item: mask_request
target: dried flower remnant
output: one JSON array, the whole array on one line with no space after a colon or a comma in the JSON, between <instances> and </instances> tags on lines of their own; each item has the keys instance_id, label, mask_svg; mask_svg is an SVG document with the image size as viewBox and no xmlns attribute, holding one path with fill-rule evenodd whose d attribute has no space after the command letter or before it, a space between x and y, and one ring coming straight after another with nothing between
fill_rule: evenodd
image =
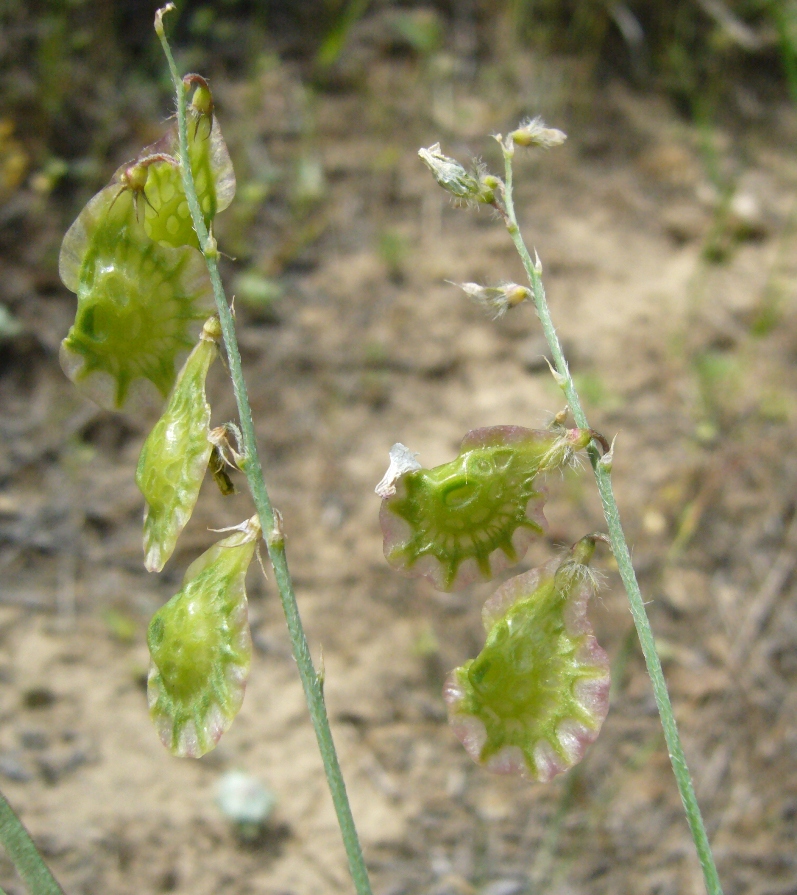
<instances>
[{"instance_id":1,"label":"dried flower remnant","mask_svg":"<svg viewBox=\"0 0 797 895\"><path fill-rule=\"evenodd\" d=\"M254 515L233 534L210 548L189 566L180 591L156 613L149 626L148 644L152 661L148 678L148 699L151 716L164 745L177 757L199 757L212 749L230 725L241 706L251 659L251 647L245 587L246 573L260 535L258 518Z\"/></svg>"},{"instance_id":2,"label":"dried flower remnant","mask_svg":"<svg viewBox=\"0 0 797 895\"><path fill-rule=\"evenodd\" d=\"M547 127L539 116L521 123L519 128L509 134L509 140L517 146L528 147L554 148L563 144L567 138L566 134L561 130Z\"/></svg>"},{"instance_id":3,"label":"dried flower remnant","mask_svg":"<svg viewBox=\"0 0 797 895\"><path fill-rule=\"evenodd\" d=\"M423 468L417 459L418 454L399 442L391 447L389 454L390 463L387 471L375 488L375 493L384 499L396 494L396 481L405 473L418 470Z\"/></svg>"},{"instance_id":4,"label":"dried flower remnant","mask_svg":"<svg viewBox=\"0 0 797 895\"><path fill-rule=\"evenodd\" d=\"M576 451L587 446L593 434L588 430L537 431L515 426L500 426L473 430L464 437L457 459L432 469L412 468L391 479L380 512L386 560L395 569L410 576L427 576L438 590L455 591L476 580L488 580L522 558L532 540L543 532L546 525L543 513L544 493L535 480L538 474L566 466Z\"/></svg>"},{"instance_id":5,"label":"dried flower remnant","mask_svg":"<svg viewBox=\"0 0 797 895\"><path fill-rule=\"evenodd\" d=\"M156 244L147 235L136 211L137 193L130 187L119 190L119 181L114 181L91 199L65 235L58 264L62 282L78 296L76 319L61 347L61 364L68 377L86 394L106 409L134 409L136 405L158 403L167 397L174 382L178 356L192 347L199 321L205 319L212 296L208 275L200 255L187 248L177 249Z\"/></svg>"},{"instance_id":6,"label":"dried flower remnant","mask_svg":"<svg viewBox=\"0 0 797 895\"><path fill-rule=\"evenodd\" d=\"M495 287L488 287L475 283L451 283L457 286L486 310L493 319L499 319L505 315L507 311L532 298L532 292L527 288L514 283L503 283Z\"/></svg>"},{"instance_id":7,"label":"dried flower remnant","mask_svg":"<svg viewBox=\"0 0 797 895\"><path fill-rule=\"evenodd\" d=\"M430 147L420 149L417 154L427 166L439 185L457 199L464 202L472 201L477 203L490 204L494 201L495 191L500 183L499 179L487 173L483 165L476 163L472 172L468 172L458 161L443 154L439 142Z\"/></svg>"},{"instance_id":8,"label":"dried flower remnant","mask_svg":"<svg viewBox=\"0 0 797 895\"><path fill-rule=\"evenodd\" d=\"M220 447L216 444L212 444L211 451L208 462L208 469L222 495L226 497L237 493L237 489L228 472L228 463Z\"/></svg>"},{"instance_id":9,"label":"dried flower remnant","mask_svg":"<svg viewBox=\"0 0 797 895\"><path fill-rule=\"evenodd\" d=\"M608 657L594 638L587 615L587 604L595 589L595 578L587 566L595 547L595 536L588 536L577 543L565 560L557 560L506 581L486 603L482 615L488 638L480 655L451 672L443 689L451 725L471 757L491 771L546 782L580 761L587 747L596 739L608 710L610 677Z\"/></svg>"},{"instance_id":10,"label":"dried flower remnant","mask_svg":"<svg viewBox=\"0 0 797 895\"><path fill-rule=\"evenodd\" d=\"M173 552L180 533L190 518L197 500L213 446L210 439L210 422L211 410L205 396L205 382L210 366L217 355L221 332L218 317L212 317L206 322L199 342L187 359L180 373L165 410L145 441L136 470L136 483L147 501L144 522L144 542L145 564L148 571L160 571Z\"/></svg>"}]
</instances>

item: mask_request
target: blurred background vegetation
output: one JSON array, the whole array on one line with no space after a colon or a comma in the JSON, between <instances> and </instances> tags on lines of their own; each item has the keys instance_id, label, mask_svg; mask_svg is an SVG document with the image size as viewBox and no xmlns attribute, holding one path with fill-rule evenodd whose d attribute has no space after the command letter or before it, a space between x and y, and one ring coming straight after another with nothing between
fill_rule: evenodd
<instances>
[{"instance_id":1,"label":"blurred background vegetation","mask_svg":"<svg viewBox=\"0 0 797 895\"><path fill-rule=\"evenodd\" d=\"M430 99L404 111L407 126L427 114L443 137L452 95L478 83L480 95L495 98L490 121L482 114L471 129L475 135L532 107L574 131L589 151L590 119L612 112L596 98L606 84L621 81L633 92L659 95L703 136L702 159L720 196L733 192L718 157L714 137L717 124L731 132L752 122L764 127L789 96L797 101L797 0L461 0L446 2L397 2L393 0L304 0L300 2L222 0L212 3L181 0L172 24L183 70L200 70L218 83L249 84L251 118L261 120L270 107L266 95L286 70L291 83L289 109L276 100L266 130L298 136L299 150L286 165L256 141L264 126L241 122L227 129L240 182L236 215L223 232L230 250L246 262L251 246L246 234L253 223L263 223L265 200L269 201L277 246L256 275L243 274L236 292L254 305L269 307L280 290L272 278L318 238L325 224L313 211L324 206L325 182L315 149L315 98L322 94L369 94L369 81L378 60L403 61L416 75L416 91ZM0 248L39 272L43 291L59 288L52 277L61 233L85 200L109 178L115 167L160 135L162 110L169 107L170 88L151 28L156 2L77 0L3 0L0 13ZM380 251L392 278L400 277L403 251L401 234L384 232ZM7 337L15 335L14 295L0 299L0 327ZM722 214L706 252L722 261L727 249ZM397 125L397 110L383 105L384 133ZM610 130L603 120L597 140L603 145ZM507 109L506 96L517 96L516 108ZM385 171L395 165L395 159L383 158ZM524 82L523 67L535 69ZM546 59L557 60L548 74ZM452 122L451 133L464 135ZM456 112L462 119L467 101ZM366 112L373 119L376 102Z\"/></svg>"},{"instance_id":2,"label":"blurred background vegetation","mask_svg":"<svg viewBox=\"0 0 797 895\"><path fill-rule=\"evenodd\" d=\"M453 53L466 69L505 58L521 47L573 58L581 83L593 86L620 77L639 90L666 93L686 118L749 116L757 101L788 92L797 99L797 2L786 0L471 0L432 3L385 0L305 0L298 2L228 0L206 3L181 0L175 35L177 44L191 48L181 61L188 67L200 67L210 75L246 76L269 64L275 55L298 64L308 83L321 90L357 89L373 51L414 57L432 66L446 65ZM39 187L96 175L90 163L127 141L168 91L158 48L152 38L152 19L157 3L126 0L104 3L93 0L4 0L0 17L0 149L2 156L0 187L6 196L26 174L40 174Z\"/></svg>"}]
</instances>

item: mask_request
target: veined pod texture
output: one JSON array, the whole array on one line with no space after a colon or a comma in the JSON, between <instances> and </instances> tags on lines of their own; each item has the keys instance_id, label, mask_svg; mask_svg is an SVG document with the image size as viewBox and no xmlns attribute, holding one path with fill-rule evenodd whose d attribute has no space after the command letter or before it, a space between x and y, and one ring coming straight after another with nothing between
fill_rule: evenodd
<instances>
[{"instance_id":1,"label":"veined pod texture","mask_svg":"<svg viewBox=\"0 0 797 895\"><path fill-rule=\"evenodd\" d=\"M205 325L199 342L188 357L180 372L164 412L146 439L139 458L136 474L136 483L146 500L143 533L145 564L148 571L160 571L173 553L180 533L191 517L207 468L213 445L209 441L211 409L206 399L205 383L210 366L218 353L217 341L221 335L218 318L212 317Z\"/></svg>"},{"instance_id":2,"label":"veined pod texture","mask_svg":"<svg viewBox=\"0 0 797 895\"><path fill-rule=\"evenodd\" d=\"M189 121L188 136L188 153L198 199L206 225L209 229L215 215L229 206L235 194L236 180L228 150L215 117L192 112L193 122ZM147 234L154 240L173 247L188 246L199 248L183 186L180 168L163 160L149 165L149 174L144 191L146 202L144 210L144 223ZM178 144L176 123L161 140L143 150L138 159L162 153L176 156Z\"/></svg>"},{"instance_id":3,"label":"veined pod texture","mask_svg":"<svg viewBox=\"0 0 797 895\"><path fill-rule=\"evenodd\" d=\"M496 591L483 608L483 621L488 635L480 655L451 672L444 688L450 723L471 757L489 770L545 782L576 764L597 736L609 708L609 659L594 637L587 615L587 604L594 591L594 577L587 566L596 542L590 535L578 542L568 556L510 579Z\"/></svg>"},{"instance_id":4,"label":"veined pod texture","mask_svg":"<svg viewBox=\"0 0 797 895\"><path fill-rule=\"evenodd\" d=\"M457 458L433 469L409 469L387 484L393 493L383 499L380 514L385 556L391 567L407 575L427 577L440 591L455 591L476 580L486 581L522 559L531 541L543 533L547 525L543 512L545 493L536 481L539 474L563 467L577 451L590 443L590 430L533 430L517 426L497 426L470 431L463 440Z\"/></svg>"},{"instance_id":5,"label":"veined pod texture","mask_svg":"<svg viewBox=\"0 0 797 895\"><path fill-rule=\"evenodd\" d=\"M150 623L147 639L151 657L148 685L148 701L151 717L163 743L177 757L199 757L212 749L231 724L242 703L251 660L251 644L245 587L245 577L260 534L258 518L254 515L233 534L214 545L188 567L180 591L157 612Z\"/></svg>"},{"instance_id":6,"label":"veined pod texture","mask_svg":"<svg viewBox=\"0 0 797 895\"><path fill-rule=\"evenodd\" d=\"M93 197L67 232L60 251L59 268L62 281L78 298L76 319L61 347L61 366L76 386L104 408L136 410L139 406L159 405L167 396L175 380L177 359L194 345L200 321L205 319L212 302L211 284L201 255L187 247L177 249L155 243L146 235L134 192L113 182Z\"/></svg>"}]
</instances>

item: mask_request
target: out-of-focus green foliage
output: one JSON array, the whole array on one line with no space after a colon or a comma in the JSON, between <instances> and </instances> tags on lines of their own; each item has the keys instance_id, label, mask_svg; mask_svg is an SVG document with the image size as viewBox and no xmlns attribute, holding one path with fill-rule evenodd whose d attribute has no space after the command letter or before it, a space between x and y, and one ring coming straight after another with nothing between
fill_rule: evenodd
<instances>
[{"instance_id":1,"label":"out-of-focus green foliage","mask_svg":"<svg viewBox=\"0 0 797 895\"><path fill-rule=\"evenodd\" d=\"M413 51L421 55L439 44L447 45L455 28L445 28L447 22L472 31L480 58L505 54L508 37L517 46L589 57L596 74L621 74L644 86L663 88L691 107L696 93L768 74L775 80L784 80L797 97L797 2L790 0L480 0L463 10L456 4L386 0L309 0L300 4L278 0L221 0L217 3L182 1L175 22L177 46L189 40L195 48L187 62L205 70L247 72L267 47L305 62L310 70L322 59L331 65L359 41L377 42L386 52ZM4 0L0 14L0 118L9 116L26 143L32 141L63 159L106 151L122 137L124 127L137 127L137 109L146 117L159 89L167 89L150 38L155 5L125 0L101 5L90 0ZM115 114L122 103L129 114Z\"/></svg>"},{"instance_id":2,"label":"out-of-focus green foliage","mask_svg":"<svg viewBox=\"0 0 797 895\"><path fill-rule=\"evenodd\" d=\"M597 73L621 73L646 86L663 88L691 110L700 92L724 90L736 82L767 73L779 78L784 69L791 83L797 68L794 63L796 4L791 0L679 0L674 2L639 0L510 0L515 32L522 42L569 54L592 56Z\"/></svg>"}]
</instances>

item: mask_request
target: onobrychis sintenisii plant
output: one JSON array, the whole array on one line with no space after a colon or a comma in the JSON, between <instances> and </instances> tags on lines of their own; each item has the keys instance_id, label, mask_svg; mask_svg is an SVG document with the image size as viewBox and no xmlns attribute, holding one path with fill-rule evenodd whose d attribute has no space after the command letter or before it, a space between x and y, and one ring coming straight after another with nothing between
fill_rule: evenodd
<instances>
[{"instance_id":1,"label":"onobrychis sintenisii plant","mask_svg":"<svg viewBox=\"0 0 797 895\"><path fill-rule=\"evenodd\" d=\"M268 551L357 894L372 895L325 708L322 676L315 671L302 625L287 564L281 518L270 502L260 463L232 313L218 271L218 249L212 231L215 215L229 205L235 193L235 178L207 80L195 73L180 77L164 30L163 17L175 7L170 3L156 13L155 28L166 56L176 93L177 118L164 137L117 171L110 184L88 203L64 238L60 261L62 280L79 297L75 322L61 347L62 366L75 385L106 408L136 413L143 406L166 406L143 446L135 478L145 498L144 547L146 569L159 572L173 552L181 531L191 517L205 473L208 469L224 495L236 491L227 469L236 466L246 475L257 513L189 565L181 589L152 619L147 637L152 661L147 685L150 713L164 745L175 755L197 757L214 747L241 707L252 652L244 585L246 572L262 536ZM205 378L222 342L239 412L239 422L210 429L211 410L205 393ZM58 887L28 839L23 843L47 878ZM53 889L34 888L34 895L51 895ZM207 319L211 295L217 314ZM179 359L191 351L178 373Z\"/></svg>"},{"instance_id":2,"label":"onobrychis sintenisii plant","mask_svg":"<svg viewBox=\"0 0 797 895\"><path fill-rule=\"evenodd\" d=\"M589 632L585 609L591 581L583 561L593 548L595 535L576 543L573 555L556 569L552 565L508 581L485 606L486 645L480 656L451 673L445 691L451 722L474 759L496 770L544 780L575 762L595 737L606 712L608 677L605 655ZM578 432L587 434L585 441L606 519L611 547L625 588L659 712L673 770L708 893L722 895L720 882L682 747L659 658L619 516L611 481L614 450L591 431L548 308L539 256L532 257L521 234L513 199L513 160L517 147L546 149L563 145L566 135L537 118L527 120L506 136L494 135L504 159L504 178L491 174L481 161L473 162L469 170L435 144L417 153L437 182L459 205L492 207L502 219L523 264L530 286L502 282L496 287L464 282L460 287L496 318L527 302L533 303L552 356L551 373L565 396ZM437 587L447 590L476 578L485 578L520 558L524 541L539 523L542 496L518 475L497 478L504 493L517 489L517 500L489 503L471 483L466 456L467 435L459 459L436 470L421 471L414 454L401 444L392 448L390 469L376 490L383 497L382 518L387 562L407 574L427 575ZM445 487L451 481L451 506L446 506ZM578 661L563 661L559 649L572 658ZM550 689L538 685L544 679L553 684ZM513 542L521 531L520 549ZM496 431L510 431L515 427L497 427ZM544 470L530 466L531 474Z\"/></svg>"},{"instance_id":3,"label":"onobrychis sintenisii plant","mask_svg":"<svg viewBox=\"0 0 797 895\"><path fill-rule=\"evenodd\" d=\"M143 449L136 478L146 496L145 548L148 569L162 568L192 511L207 466L225 494L232 490L224 465L233 463L246 475L257 513L197 559L187 570L181 590L152 618L148 638L152 660L148 689L151 714L164 743L177 755L199 755L211 748L240 707L251 651L243 580L262 533L266 542L357 893L372 894L326 714L322 676L313 667L288 571L281 517L271 505L260 464L232 314L221 283L212 221L232 200L236 183L207 82L200 75L179 76L162 24L171 3L156 13L155 27L168 61L178 100L176 128L117 172L112 182L88 204L65 238L60 263L63 281L79 297L75 323L62 345L62 364L70 378L105 407L135 411L140 404L169 402ZM460 201L492 205L503 217L529 273L530 286L463 287L498 314L533 299L552 344L557 379L565 391L577 427L539 432L507 426L466 435L458 459L435 470L421 470L407 449L394 450L392 468L381 487L387 560L406 573L428 575L439 588L454 589L476 578L487 579L521 558L530 538L543 532L542 494L535 477L563 465L576 449L588 448L605 504L612 452L598 453L548 316L537 263L533 263L520 237L512 202L511 159L515 146L557 146L565 135L534 120L501 140L507 175L503 181L477 163L469 172L434 146L420 153L439 183ZM452 723L475 759L496 769L544 780L576 761L598 730L607 709L608 661L590 633L585 613L592 580L586 566L597 536L587 536L564 560L516 577L499 589L485 606L486 645L478 657L452 672L445 691ZM211 431L204 381L215 353L220 329L239 410L239 424ZM616 513L606 517L623 579L630 565ZM678 779L694 832L696 803ZM676 734L662 711L670 751L681 749ZM194 346L201 320L206 320L202 336L178 375L178 359ZM59 892L55 881L32 887L35 895ZM218 318L207 319L207 303L212 292ZM234 450L227 440L227 431L237 436ZM657 698L662 703L659 683L652 672ZM640 631L646 659L651 648Z\"/></svg>"}]
</instances>

